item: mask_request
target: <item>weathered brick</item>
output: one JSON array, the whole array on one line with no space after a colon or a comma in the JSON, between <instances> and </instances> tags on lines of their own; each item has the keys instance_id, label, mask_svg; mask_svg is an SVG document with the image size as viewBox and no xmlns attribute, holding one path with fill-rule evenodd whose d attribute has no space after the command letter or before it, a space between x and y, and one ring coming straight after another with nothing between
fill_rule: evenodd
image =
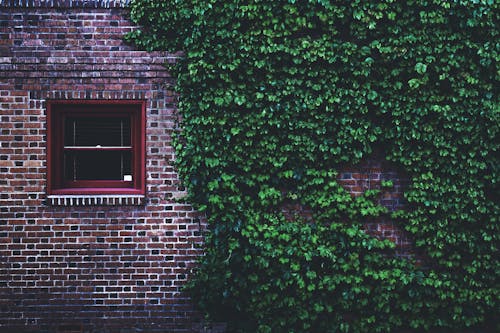
<instances>
[{"instance_id":1,"label":"weathered brick","mask_svg":"<svg viewBox=\"0 0 500 333\"><path fill-rule=\"evenodd\" d=\"M0 51L0 107L2 111L0 126L1 209L0 256L7 259L7 270L0 271L2 281L8 281L9 290L0 284L0 293L13 297L4 301L16 304L0 316L1 329L20 328L38 330L44 327L56 331L58 319L74 318L72 325L79 320L94 321L88 330L99 331L99 327L167 327L166 331L187 330L198 317L184 296L178 297L178 286L168 293L160 289L164 284L182 286L187 278L185 260L177 261L175 257L184 256L182 247L189 248L194 258L202 253L186 240L177 247L178 237L164 237L164 230L178 230L189 221L170 218L194 213L190 205L176 205L173 199L183 195L175 185L167 186L154 183L164 177L178 183L178 177L169 163L174 158L170 134L174 129L176 94L162 89L160 83L171 80L162 63L176 61L177 56L158 52L149 53L136 50L123 42L123 35L133 29L118 1L96 1L97 6L87 6L89 2L60 0L52 2L30 0L0 3L11 8L1 14L0 37L1 45L8 45L8 52ZM46 201L46 122L46 99L147 99L147 151L151 152L146 163L147 173L155 175L147 180L147 196L155 199L144 206L132 207L98 206L47 206ZM196 224L196 230L205 230L206 223ZM106 316L107 320L95 321L97 314ZM189 239L202 245L203 237ZM179 272L175 274L162 274L171 268ZM173 304L168 309L158 304ZM115 8L110 10L100 4ZM111 307L113 311L102 310Z\"/></svg>"}]
</instances>

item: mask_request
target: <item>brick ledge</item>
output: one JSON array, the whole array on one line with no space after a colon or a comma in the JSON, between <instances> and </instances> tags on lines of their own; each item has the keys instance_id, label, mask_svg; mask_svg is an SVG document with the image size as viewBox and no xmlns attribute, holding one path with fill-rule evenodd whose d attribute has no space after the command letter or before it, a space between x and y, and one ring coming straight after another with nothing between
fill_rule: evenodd
<instances>
[{"instance_id":1,"label":"brick ledge","mask_svg":"<svg viewBox=\"0 0 500 333\"><path fill-rule=\"evenodd\" d=\"M47 204L53 206L137 206L145 204L145 196L141 195L49 195L47 198Z\"/></svg>"},{"instance_id":2,"label":"brick ledge","mask_svg":"<svg viewBox=\"0 0 500 333\"><path fill-rule=\"evenodd\" d=\"M0 0L0 7L35 8L126 8L130 4L131 0Z\"/></svg>"}]
</instances>

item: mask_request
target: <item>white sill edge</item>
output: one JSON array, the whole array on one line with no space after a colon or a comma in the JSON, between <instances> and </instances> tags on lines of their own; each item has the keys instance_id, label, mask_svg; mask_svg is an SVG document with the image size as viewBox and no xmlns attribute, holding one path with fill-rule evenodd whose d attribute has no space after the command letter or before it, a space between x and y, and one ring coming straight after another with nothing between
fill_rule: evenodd
<instances>
[{"instance_id":1,"label":"white sill edge","mask_svg":"<svg viewBox=\"0 0 500 333\"><path fill-rule=\"evenodd\" d=\"M145 204L145 195L121 195L117 194L101 195L67 195L47 195L47 204L51 206L137 206Z\"/></svg>"}]
</instances>

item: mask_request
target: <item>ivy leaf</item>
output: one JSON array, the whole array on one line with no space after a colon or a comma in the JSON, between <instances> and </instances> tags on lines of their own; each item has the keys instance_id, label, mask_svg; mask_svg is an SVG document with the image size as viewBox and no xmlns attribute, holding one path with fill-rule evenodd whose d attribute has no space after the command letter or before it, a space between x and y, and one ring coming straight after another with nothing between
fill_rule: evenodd
<instances>
[{"instance_id":1,"label":"ivy leaf","mask_svg":"<svg viewBox=\"0 0 500 333\"><path fill-rule=\"evenodd\" d=\"M415 65L415 71L419 74L424 74L427 70L427 65L423 63L419 62Z\"/></svg>"}]
</instances>

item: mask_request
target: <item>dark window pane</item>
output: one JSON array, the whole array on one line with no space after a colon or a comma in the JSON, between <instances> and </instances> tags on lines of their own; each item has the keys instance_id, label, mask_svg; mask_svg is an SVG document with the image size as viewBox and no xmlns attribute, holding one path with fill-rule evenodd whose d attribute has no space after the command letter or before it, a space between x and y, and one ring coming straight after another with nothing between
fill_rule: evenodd
<instances>
[{"instance_id":1,"label":"dark window pane","mask_svg":"<svg viewBox=\"0 0 500 333\"><path fill-rule=\"evenodd\" d=\"M64 132L64 146L71 146L131 146L131 138L130 119L126 117L69 117L65 119Z\"/></svg>"},{"instance_id":2,"label":"dark window pane","mask_svg":"<svg viewBox=\"0 0 500 333\"><path fill-rule=\"evenodd\" d=\"M64 160L65 168L65 180L69 181L86 180L130 180L132 174L131 165L131 151L73 151L71 152L65 152Z\"/></svg>"}]
</instances>

